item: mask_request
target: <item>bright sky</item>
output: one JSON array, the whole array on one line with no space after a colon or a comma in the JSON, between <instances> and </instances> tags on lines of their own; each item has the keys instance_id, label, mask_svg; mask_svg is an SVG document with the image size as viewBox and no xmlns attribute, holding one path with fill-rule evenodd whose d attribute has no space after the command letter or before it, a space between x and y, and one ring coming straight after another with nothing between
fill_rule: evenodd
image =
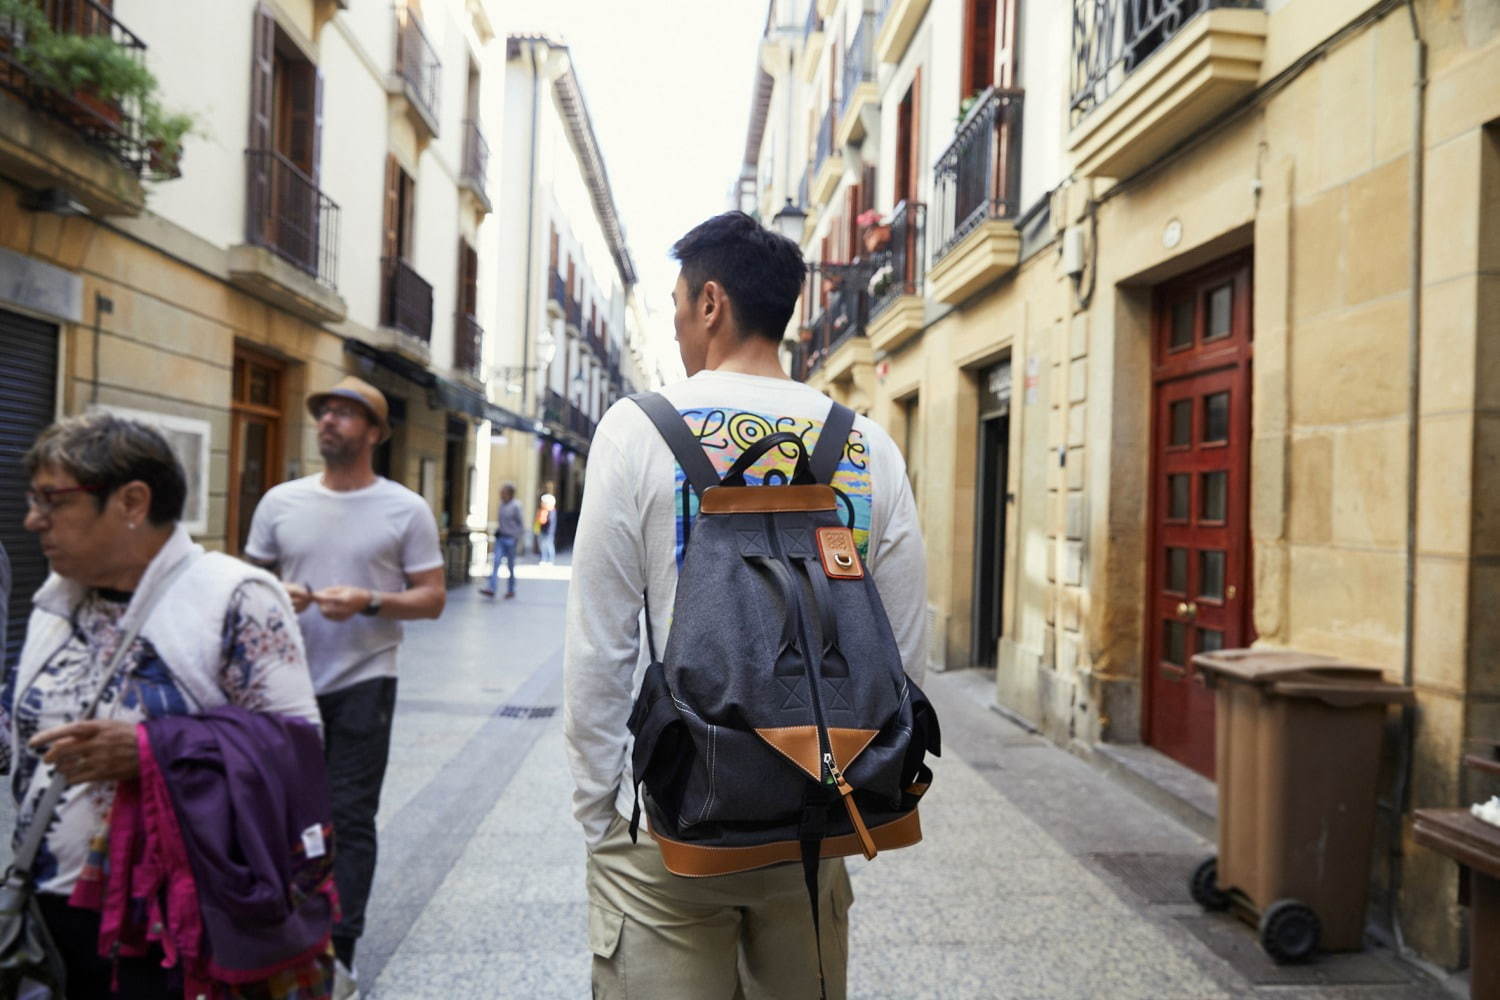
<instances>
[{"instance_id":1,"label":"bright sky","mask_svg":"<svg viewBox=\"0 0 1500 1000\"><path fill-rule=\"evenodd\" d=\"M667 254L674 241L701 220L725 210L743 155L759 40L768 5L763 0L513 0L500 6L505 32L540 31L568 42L603 155L647 303L668 327L651 333L671 339L669 295L678 270Z\"/></svg>"}]
</instances>

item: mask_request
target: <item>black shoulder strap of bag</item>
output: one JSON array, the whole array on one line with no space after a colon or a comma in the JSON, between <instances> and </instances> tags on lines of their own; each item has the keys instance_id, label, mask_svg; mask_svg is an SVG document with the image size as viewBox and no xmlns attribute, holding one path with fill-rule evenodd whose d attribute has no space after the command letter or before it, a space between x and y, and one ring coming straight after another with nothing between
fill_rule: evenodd
<instances>
[{"instance_id":1,"label":"black shoulder strap of bag","mask_svg":"<svg viewBox=\"0 0 1500 1000\"><path fill-rule=\"evenodd\" d=\"M855 419L855 413L849 408L835 401L831 406L828 416L814 446L810 461L812 472L816 481L822 484L830 484L842 457Z\"/></svg>"},{"instance_id":2,"label":"black shoulder strap of bag","mask_svg":"<svg viewBox=\"0 0 1500 1000\"><path fill-rule=\"evenodd\" d=\"M693 489L700 497L707 489L719 485L720 479L706 453L680 414L664 396L654 392L647 392L628 397L645 412L673 453Z\"/></svg>"}]
</instances>

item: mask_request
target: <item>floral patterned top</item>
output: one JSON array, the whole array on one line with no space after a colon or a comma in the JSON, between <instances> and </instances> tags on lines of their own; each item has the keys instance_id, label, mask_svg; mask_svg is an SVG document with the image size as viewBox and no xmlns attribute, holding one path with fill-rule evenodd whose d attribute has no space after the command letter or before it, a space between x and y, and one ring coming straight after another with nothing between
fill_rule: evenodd
<instances>
[{"instance_id":1,"label":"floral patterned top","mask_svg":"<svg viewBox=\"0 0 1500 1000\"><path fill-rule=\"evenodd\" d=\"M93 694L103 669L123 637L122 622L131 594L94 589L73 611L70 638L48 656L32 682L22 691L14 691L15 673L10 674L0 695L0 712L15 719L17 752L10 782L18 813L14 847L18 845L51 778L38 753L26 749L26 742L39 731L79 719ZM288 703L289 694L275 689L294 673L283 668L292 666L305 675L306 667L295 620L288 617L283 600L264 584L248 580L233 591L222 628L222 658L217 683L229 703L254 711ZM89 860L90 850L106 838L115 782L92 782L70 787L64 795L33 867L39 891L68 895ZM100 705L97 717L136 722L199 710L191 695L147 639L138 636Z\"/></svg>"}]
</instances>

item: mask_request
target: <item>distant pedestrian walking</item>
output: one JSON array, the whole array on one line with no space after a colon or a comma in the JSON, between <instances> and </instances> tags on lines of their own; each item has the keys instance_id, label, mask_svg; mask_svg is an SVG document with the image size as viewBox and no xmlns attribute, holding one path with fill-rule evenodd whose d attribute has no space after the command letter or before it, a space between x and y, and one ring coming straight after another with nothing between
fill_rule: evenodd
<instances>
[{"instance_id":1,"label":"distant pedestrian walking","mask_svg":"<svg viewBox=\"0 0 1500 1000\"><path fill-rule=\"evenodd\" d=\"M541 565L552 565L555 560L555 541L557 514L555 497L549 493L544 493L541 497L534 524L534 530L537 538L540 561Z\"/></svg>"},{"instance_id":2,"label":"distant pedestrian walking","mask_svg":"<svg viewBox=\"0 0 1500 1000\"><path fill-rule=\"evenodd\" d=\"M479 590L484 596L493 597L497 591L499 570L502 559L506 562L508 570L507 590L505 595L507 599L514 597L516 584L515 560L518 548L525 534L524 513L520 503L515 497L516 490L513 484L506 484L501 488L495 550L492 561L492 570L486 587Z\"/></svg>"},{"instance_id":3,"label":"distant pedestrian walking","mask_svg":"<svg viewBox=\"0 0 1500 1000\"><path fill-rule=\"evenodd\" d=\"M343 914L332 938L340 964L341 997L357 995L352 980L355 945L361 933L377 855L375 818L386 768L397 687L397 650L402 637L401 619L438 618L445 604L444 561L432 512L420 495L373 472L373 449L390 435L387 400L379 390L352 375L306 401L316 421L318 446L325 463L324 472L279 485L267 493L255 511L245 552L249 559L277 571L297 610L322 720L336 834L335 879Z\"/></svg>"},{"instance_id":4,"label":"distant pedestrian walking","mask_svg":"<svg viewBox=\"0 0 1500 1000\"><path fill-rule=\"evenodd\" d=\"M650 672L640 651L651 639L657 653L674 650L679 572L698 521L689 478L643 408L627 399L610 408L595 430L572 564L565 656L565 738L575 784L574 809L587 845L593 996L605 1000L696 1000L707 997L758 1000L819 996L820 964L827 998L844 998L851 885L841 857L820 862L817 847L803 854L804 864L776 864L706 877L681 877L664 862L667 841L632 837L635 785L630 747L634 695ZM806 275L798 246L736 212L708 220L672 248L682 267L673 293L677 339L689 378L659 391L685 439L701 449L708 479L722 477L746 455L746 483L788 483L797 471L779 443L757 461L746 449L791 427L803 446L819 445L831 412L829 398L786 377L777 350ZM924 660L925 559L916 510L901 453L887 434L866 417L841 426L830 483L848 520L832 530L849 544L836 555L870 571L906 673L919 681ZM788 575L786 604L723 608L724 642L752 646L775 637L802 592ZM671 735L685 767L704 753L685 725ZM707 752L743 753L727 728ZM789 768L796 765L802 736L785 734ZM705 673L704 686L734 700L728 671L720 687ZM800 689L786 676L775 677L792 699ZM708 789L727 802L743 789ZM808 885L817 885L817 926ZM648 808L642 825L659 835ZM745 549L754 557L755 531ZM720 664L709 650L703 662Z\"/></svg>"}]
</instances>

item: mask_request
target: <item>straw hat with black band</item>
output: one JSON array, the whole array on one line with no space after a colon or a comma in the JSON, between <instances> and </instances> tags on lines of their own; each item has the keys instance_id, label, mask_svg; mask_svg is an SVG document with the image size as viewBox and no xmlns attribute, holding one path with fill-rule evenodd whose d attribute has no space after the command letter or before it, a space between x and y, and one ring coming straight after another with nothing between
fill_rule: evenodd
<instances>
[{"instance_id":1,"label":"straw hat with black band","mask_svg":"<svg viewBox=\"0 0 1500 1000\"><path fill-rule=\"evenodd\" d=\"M329 398L336 397L352 400L364 406L373 422L378 426L381 432L380 442L390 439L389 408L386 398L380 390L359 378L351 375L345 377L329 389L310 395L305 403L309 412L316 420L320 408Z\"/></svg>"}]
</instances>

